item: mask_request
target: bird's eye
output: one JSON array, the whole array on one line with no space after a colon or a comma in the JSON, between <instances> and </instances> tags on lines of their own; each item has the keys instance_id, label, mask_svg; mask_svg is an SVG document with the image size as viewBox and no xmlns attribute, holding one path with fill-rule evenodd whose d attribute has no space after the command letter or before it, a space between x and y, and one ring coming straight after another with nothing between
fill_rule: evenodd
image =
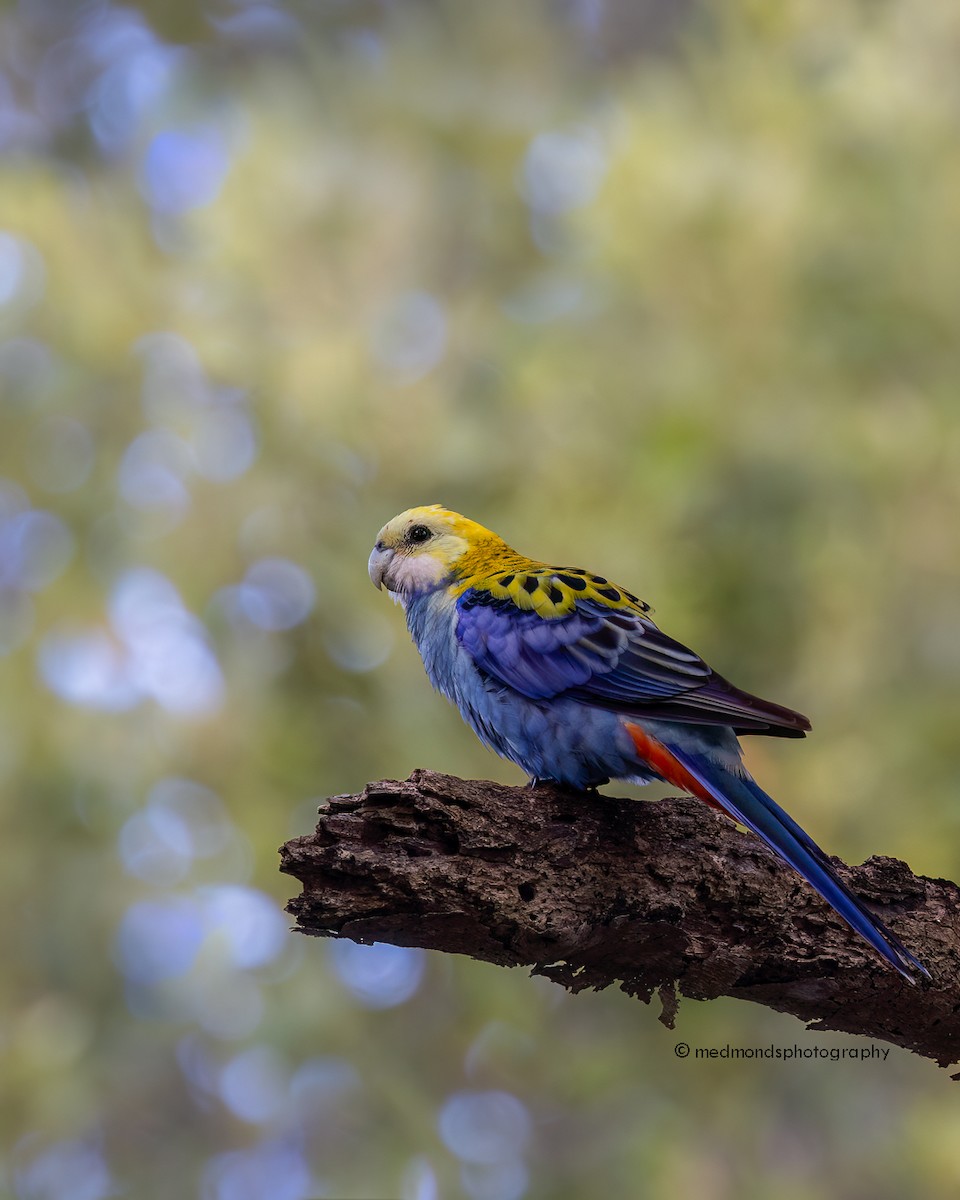
<instances>
[{"instance_id":1,"label":"bird's eye","mask_svg":"<svg viewBox=\"0 0 960 1200\"><path fill-rule=\"evenodd\" d=\"M420 524L412 526L408 532L407 536L407 540L412 543L422 543L428 540L432 537L432 532L427 526Z\"/></svg>"}]
</instances>

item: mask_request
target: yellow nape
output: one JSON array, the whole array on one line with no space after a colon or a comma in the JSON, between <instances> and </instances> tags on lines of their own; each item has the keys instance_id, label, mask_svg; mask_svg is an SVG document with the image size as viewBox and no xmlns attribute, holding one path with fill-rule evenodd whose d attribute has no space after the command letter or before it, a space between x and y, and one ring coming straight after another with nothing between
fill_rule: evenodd
<instances>
[{"instance_id":1,"label":"yellow nape","mask_svg":"<svg viewBox=\"0 0 960 1200\"><path fill-rule=\"evenodd\" d=\"M534 610L546 618L564 617L575 610L578 600L589 601L609 609L628 609L644 615L651 611L650 606L631 592L581 568L553 566L517 553L497 534L476 522L439 504L409 508L386 524L378 535L378 544L395 549L409 562L431 561L447 570L450 592L457 597L472 588L482 588L497 599L509 599L519 610ZM422 524L433 535L421 543L410 541L410 532Z\"/></svg>"}]
</instances>

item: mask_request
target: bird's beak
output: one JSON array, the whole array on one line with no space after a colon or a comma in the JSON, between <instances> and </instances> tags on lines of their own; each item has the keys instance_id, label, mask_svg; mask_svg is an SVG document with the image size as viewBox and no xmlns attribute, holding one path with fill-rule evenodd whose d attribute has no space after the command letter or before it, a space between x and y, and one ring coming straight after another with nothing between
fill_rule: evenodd
<instances>
[{"instance_id":1,"label":"bird's beak","mask_svg":"<svg viewBox=\"0 0 960 1200\"><path fill-rule=\"evenodd\" d=\"M383 546L378 543L371 552L368 562L368 571L371 581L378 589L382 588L385 578L394 556L394 550Z\"/></svg>"}]
</instances>

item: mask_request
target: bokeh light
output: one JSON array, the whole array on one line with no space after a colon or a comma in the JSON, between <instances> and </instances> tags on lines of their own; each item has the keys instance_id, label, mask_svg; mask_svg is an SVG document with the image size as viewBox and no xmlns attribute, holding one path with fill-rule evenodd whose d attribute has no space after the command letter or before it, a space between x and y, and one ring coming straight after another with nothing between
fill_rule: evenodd
<instances>
[{"instance_id":1,"label":"bokeh light","mask_svg":"<svg viewBox=\"0 0 960 1200\"><path fill-rule=\"evenodd\" d=\"M64 522L54 514L40 510L26 510L10 517L0 525L0 587L21 589L32 592L43 590L58 578L69 562L74 550L74 539Z\"/></svg>"},{"instance_id":2,"label":"bokeh light","mask_svg":"<svg viewBox=\"0 0 960 1200\"><path fill-rule=\"evenodd\" d=\"M273 632L291 629L303 622L313 609L315 601L315 588L309 574L295 563L279 558L266 558L253 563L248 569L242 582L229 594L230 610L240 613L248 621L261 629Z\"/></svg>"},{"instance_id":3,"label":"bokeh light","mask_svg":"<svg viewBox=\"0 0 960 1200\"><path fill-rule=\"evenodd\" d=\"M436 297L424 292L411 292L402 295L391 302L379 318L373 332L372 347L376 360L395 374L402 382L413 383L435 367L443 355L447 338L447 319L441 303Z\"/></svg>"},{"instance_id":4,"label":"bokeh light","mask_svg":"<svg viewBox=\"0 0 960 1200\"><path fill-rule=\"evenodd\" d=\"M218 1090L223 1101L234 1114L249 1123L264 1124L279 1118L287 1100L287 1077L279 1057L270 1047L259 1045L244 1050L228 1062L221 1071Z\"/></svg>"},{"instance_id":5,"label":"bokeh light","mask_svg":"<svg viewBox=\"0 0 960 1200\"><path fill-rule=\"evenodd\" d=\"M183 440L168 431L152 431L141 434L131 442L121 461L118 474L118 491L126 502L136 508L165 510L178 520L190 505L190 494L185 482L190 460L189 448Z\"/></svg>"},{"instance_id":6,"label":"bokeh light","mask_svg":"<svg viewBox=\"0 0 960 1200\"><path fill-rule=\"evenodd\" d=\"M0 230L0 307L27 306L37 303L42 295L45 271L42 257L34 246L23 238L17 237L8 231Z\"/></svg>"},{"instance_id":7,"label":"bokeh light","mask_svg":"<svg viewBox=\"0 0 960 1200\"><path fill-rule=\"evenodd\" d=\"M112 1178L101 1148L90 1140L69 1140L56 1143L34 1153L29 1141L18 1147L18 1158L28 1159L27 1164L14 1170L14 1183L18 1200L63 1200L68 1196L73 1200L104 1200L119 1193L116 1181Z\"/></svg>"},{"instance_id":8,"label":"bokeh light","mask_svg":"<svg viewBox=\"0 0 960 1200\"><path fill-rule=\"evenodd\" d=\"M238 968L253 968L263 966L277 957L286 946L288 925L278 907L268 896L254 888L238 885L223 884L207 886L201 889L198 897L202 907L208 932L219 939L226 948L231 964Z\"/></svg>"},{"instance_id":9,"label":"bokeh light","mask_svg":"<svg viewBox=\"0 0 960 1200\"><path fill-rule=\"evenodd\" d=\"M117 958L122 971L133 983L150 985L185 974L191 968L200 949L204 933L202 918L197 906L185 897L173 896L162 900L140 901L131 906L124 915L117 937Z\"/></svg>"},{"instance_id":10,"label":"bokeh light","mask_svg":"<svg viewBox=\"0 0 960 1200\"><path fill-rule=\"evenodd\" d=\"M204 1171L201 1194L203 1200L309 1200L318 1195L303 1153L296 1146L284 1141L268 1141L246 1150L229 1152L212 1157Z\"/></svg>"},{"instance_id":11,"label":"bokeh light","mask_svg":"<svg viewBox=\"0 0 960 1200\"><path fill-rule=\"evenodd\" d=\"M338 976L355 997L365 1006L376 1009L393 1007L410 999L419 987L424 969L423 951L384 944L361 945L348 941L336 941L330 947L331 958Z\"/></svg>"},{"instance_id":12,"label":"bokeh light","mask_svg":"<svg viewBox=\"0 0 960 1200\"><path fill-rule=\"evenodd\" d=\"M180 216L195 208L211 204L221 189L229 168L229 154L224 137L214 126L163 130L153 137L147 149L141 175L141 187L145 197L156 212L166 215Z\"/></svg>"},{"instance_id":13,"label":"bokeh light","mask_svg":"<svg viewBox=\"0 0 960 1200\"><path fill-rule=\"evenodd\" d=\"M118 851L125 868L130 874L162 887L168 887L181 881L188 873L194 860L209 858L225 848L236 834L220 800L211 790L189 780L172 778L163 780L152 789L144 806L132 814L123 825L118 838Z\"/></svg>"},{"instance_id":14,"label":"bokeh light","mask_svg":"<svg viewBox=\"0 0 960 1200\"><path fill-rule=\"evenodd\" d=\"M442 1107L439 1118L440 1132L447 1147L465 1162L483 1166L502 1164L518 1158L525 1147L530 1133L530 1119L525 1107L516 1097L504 1092L461 1092L451 1097Z\"/></svg>"},{"instance_id":15,"label":"bokeh light","mask_svg":"<svg viewBox=\"0 0 960 1200\"><path fill-rule=\"evenodd\" d=\"M556 215L582 207L594 199L602 182L606 167L606 156L599 135L587 128L577 130L544 132L534 137L524 159L522 192L533 210L543 214Z\"/></svg>"}]
</instances>

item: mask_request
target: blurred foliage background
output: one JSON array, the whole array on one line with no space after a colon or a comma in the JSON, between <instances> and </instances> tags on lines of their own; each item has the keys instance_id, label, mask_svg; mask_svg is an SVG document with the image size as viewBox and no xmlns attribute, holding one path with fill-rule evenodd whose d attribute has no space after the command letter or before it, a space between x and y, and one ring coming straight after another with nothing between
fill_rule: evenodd
<instances>
[{"instance_id":1,"label":"blurred foliage background","mask_svg":"<svg viewBox=\"0 0 960 1200\"><path fill-rule=\"evenodd\" d=\"M960 1097L944 1072L892 1049L886 1062L725 1063L675 1059L673 1045L858 1045L742 1003L682 1004L676 1034L619 992L571 997L545 982L468 961L293 937L281 907L296 885L277 874L276 845L311 828L318 798L420 766L517 782L518 771L486 753L429 687L397 613L368 584L364 563L377 528L402 507L437 500L475 516L536 557L591 566L652 600L662 625L744 686L810 713L816 730L807 743L752 742L751 768L821 842L850 861L892 852L927 874L960 877L960 637L960 338L960 11L946 0L659 2L350 2L25 0L0 6L0 946L0 1190L30 1200L198 1197L209 1200L663 1197L955 1197L960 1187Z\"/></svg>"}]
</instances>

